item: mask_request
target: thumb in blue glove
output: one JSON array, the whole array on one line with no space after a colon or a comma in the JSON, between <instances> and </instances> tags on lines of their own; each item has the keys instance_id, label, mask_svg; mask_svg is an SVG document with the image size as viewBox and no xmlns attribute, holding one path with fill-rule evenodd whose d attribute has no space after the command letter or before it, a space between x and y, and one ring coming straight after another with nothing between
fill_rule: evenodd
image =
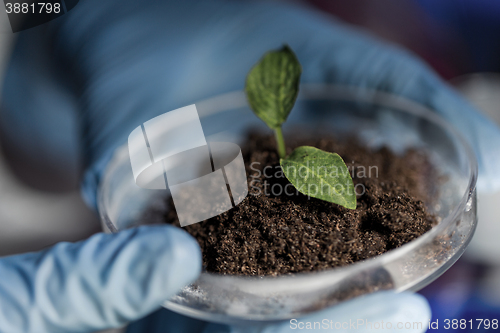
<instances>
[{"instance_id":1,"label":"thumb in blue glove","mask_svg":"<svg viewBox=\"0 0 500 333\"><path fill-rule=\"evenodd\" d=\"M71 332L85 332L121 326L130 321L140 318L161 307L162 303L184 286L195 280L201 269L201 254L196 241L183 230L170 226L149 226L126 230L116 234L98 234L85 241L77 243L60 243L44 251L1 258L0 260L0 332L16 333Z\"/></svg>"}]
</instances>

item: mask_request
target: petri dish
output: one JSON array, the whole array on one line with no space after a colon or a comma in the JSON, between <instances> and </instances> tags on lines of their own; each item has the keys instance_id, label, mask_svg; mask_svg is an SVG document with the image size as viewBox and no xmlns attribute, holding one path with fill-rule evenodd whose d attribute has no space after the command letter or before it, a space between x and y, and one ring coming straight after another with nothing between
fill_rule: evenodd
<instances>
[{"instance_id":1,"label":"petri dish","mask_svg":"<svg viewBox=\"0 0 500 333\"><path fill-rule=\"evenodd\" d=\"M313 131L331 132L338 136L355 136L369 147L387 146L397 154L411 148L416 148L425 152L442 177L437 187L436 199L426 207L438 217L439 223L424 235L400 247L373 258L342 267L318 272L299 273L275 277L253 277L221 275L203 272L195 283L184 288L163 305L170 310L199 319L224 323L251 321L270 321L294 318L334 305L354 297L382 290L417 291L441 275L463 254L476 228L476 192L477 164L474 153L459 132L437 114L423 105L385 92L336 85L311 84L303 85L295 106L284 128L284 132L296 126ZM147 209L166 209L164 199L169 190L150 190L139 188L134 181L126 145L117 149L105 172L98 191L98 205L103 229L109 233L144 224L158 223L144 218ZM236 91L201 101L196 104L207 141L220 141L241 143L249 128L269 129L249 110L243 91Z\"/></svg>"}]
</instances>

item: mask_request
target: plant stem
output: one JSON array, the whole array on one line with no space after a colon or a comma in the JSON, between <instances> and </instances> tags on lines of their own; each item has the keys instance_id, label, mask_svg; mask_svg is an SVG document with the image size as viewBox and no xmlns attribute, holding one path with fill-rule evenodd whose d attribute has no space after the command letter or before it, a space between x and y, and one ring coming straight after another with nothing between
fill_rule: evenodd
<instances>
[{"instance_id":1,"label":"plant stem","mask_svg":"<svg viewBox=\"0 0 500 333\"><path fill-rule=\"evenodd\" d=\"M274 130L275 132L275 136L277 144L277 148L278 152L280 158L285 158L286 156L286 148L284 138L282 133L282 129L283 128L279 127Z\"/></svg>"}]
</instances>

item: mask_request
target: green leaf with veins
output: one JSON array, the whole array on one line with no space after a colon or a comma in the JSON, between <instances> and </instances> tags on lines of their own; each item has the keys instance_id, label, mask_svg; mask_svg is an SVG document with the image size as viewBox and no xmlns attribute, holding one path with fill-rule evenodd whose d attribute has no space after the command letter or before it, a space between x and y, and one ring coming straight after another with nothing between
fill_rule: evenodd
<instances>
[{"instance_id":1,"label":"green leaf with veins","mask_svg":"<svg viewBox=\"0 0 500 333\"><path fill-rule=\"evenodd\" d=\"M280 160L281 166L285 175L298 191L308 196L335 203L350 209L356 209L356 196L353 182L346 165L342 159L338 154L326 152L316 148L308 146L302 146L297 148L288 156Z\"/></svg>"},{"instance_id":2,"label":"green leaf with veins","mask_svg":"<svg viewBox=\"0 0 500 333\"><path fill-rule=\"evenodd\" d=\"M286 157L286 147L281 127L286 120L294 105L298 94L301 71L301 66L292 50L286 45L279 50L267 52L262 58L250 71L246 79L245 90L250 107L256 115L268 125L275 133L278 153L280 157L280 163L285 175L298 191L306 195L341 205L350 209L356 209L356 197L352 180L347 167L341 157L337 154L325 152L317 148L304 146L296 149L290 155Z\"/></svg>"},{"instance_id":3,"label":"green leaf with veins","mask_svg":"<svg viewBox=\"0 0 500 333\"><path fill-rule=\"evenodd\" d=\"M294 105L298 94L300 77L302 69L300 64L292 50L286 45L279 50L267 52L262 58L250 71L246 79L245 90L249 104L254 113L272 129L277 130L287 118Z\"/></svg>"}]
</instances>

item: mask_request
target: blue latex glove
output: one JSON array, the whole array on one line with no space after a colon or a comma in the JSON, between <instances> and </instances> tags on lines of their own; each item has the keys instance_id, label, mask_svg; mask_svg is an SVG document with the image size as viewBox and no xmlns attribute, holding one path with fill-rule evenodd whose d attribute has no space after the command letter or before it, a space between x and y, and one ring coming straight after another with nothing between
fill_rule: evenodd
<instances>
[{"instance_id":1,"label":"blue latex glove","mask_svg":"<svg viewBox=\"0 0 500 333\"><path fill-rule=\"evenodd\" d=\"M193 320L164 309L156 312L140 321L131 324L127 329L127 333L161 332L197 332L214 333L229 332L236 333L251 332L274 333L294 332L298 331L303 332L359 332L366 333L378 331L383 332L425 332L428 326L431 315L430 309L425 298L421 295L408 293L380 292L357 298L343 303L335 307L314 313L302 318L296 318L289 321L270 323L244 323L232 326L210 323L205 323L197 320ZM308 324L314 329L308 329ZM315 321L317 326L314 330Z\"/></svg>"},{"instance_id":2,"label":"blue latex glove","mask_svg":"<svg viewBox=\"0 0 500 333\"><path fill-rule=\"evenodd\" d=\"M246 72L267 51L288 42L294 50L303 66L302 82L328 82L377 89L398 94L428 106L443 116L466 136L478 156L480 172L478 187L483 190L500 188L500 178L497 171L500 164L500 132L494 124L474 110L470 105L436 76L426 65L408 53L313 11L281 3L253 1L196 0L180 1L108 1L86 0L63 17L43 26L21 33L13 58L8 68L3 93L3 135L19 145L19 150L43 160L65 156L76 159L75 153L82 147L80 138L74 138L75 127L84 134L83 151L86 172L83 190L86 200L95 207L96 188L101 174L114 149L125 142L129 133L137 126L157 115L221 93L243 88ZM67 114L78 115L76 120Z\"/></svg>"},{"instance_id":3,"label":"blue latex glove","mask_svg":"<svg viewBox=\"0 0 500 333\"><path fill-rule=\"evenodd\" d=\"M79 332L90 332L95 330L121 326L130 321L138 319L159 308L161 303L173 295L185 285L195 280L201 270L201 255L196 241L184 231L171 226L156 226L131 229L115 234L98 234L85 241L77 243L60 243L53 247L44 251L0 258L0 332L10 333Z\"/></svg>"},{"instance_id":4,"label":"blue latex glove","mask_svg":"<svg viewBox=\"0 0 500 333\"><path fill-rule=\"evenodd\" d=\"M303 66L302 82L329 82L378 89L398 94L427 105L446 118L464 133L478 155L480 166L480 187L500 188L500 179L496 171L500 165L500 133L496 127L473 109L423 64L411 55L310 10L281 3L213 0L195 1L109 1L84 0L68 14L42 27L32 29L21 34L8 69L4 89L4 112L3 132L23 150L36 155L34 150L54 152L50 147L63 141L74 145L61 147L70 156L80 142L67 133L68 140L61 140L61 126L75 122L70 116L64 124L55 115L73 111L83 135L85 166L83 193L89 203L95 206L95 196L100 177L114 149L125 142L129 133L137 126L157 115L217 94L243 88L246 73L265 51L287 43L294 49ZM360 300L356 305L347 316L358 319L357 312L375 313L379 310L392 309L391 313L404 315L400 302L404 302L409 312L420 313L422 318L429 317L428 308L418 295L392 294L376 294L378 304ZM155 322L161 330L172 331L186 325L201 327L205 324L163 310L149 318L149 322L136 323L129 330L140 328L152 333ZM342 308L336 307L324 313L327 318L342 317ZM222 330L222 326L210 325L206 329ZM24 92L31 92L30 98L25 98ZM33 61L33 55L44 56Z\"/></svg>"}]
</instances>

